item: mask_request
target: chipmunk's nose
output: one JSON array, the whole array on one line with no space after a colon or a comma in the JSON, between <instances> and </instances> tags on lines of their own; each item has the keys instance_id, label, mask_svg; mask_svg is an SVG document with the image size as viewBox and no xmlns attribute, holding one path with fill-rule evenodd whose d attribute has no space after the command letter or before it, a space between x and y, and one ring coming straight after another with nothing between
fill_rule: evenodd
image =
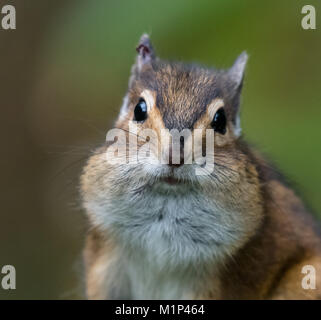
<instances>
[{"instance_id":1,"label":"chipmunk's nose","mask_svg":"<svg viewBox=\"0 0 321 320\"><path fill-rule=\"evenodd\" d=\"M184 164L184 138L182 137L180 137L180 142L179 151L175 151L178 152L179 152L179 156L178 160L180 161L177 161L177 157L174 156L174 159L173 158L173 149L171 144L169 147L169 161L168 165L171 167L176 168L174 167L179 167Z\"/></svg>"}]
</instances>

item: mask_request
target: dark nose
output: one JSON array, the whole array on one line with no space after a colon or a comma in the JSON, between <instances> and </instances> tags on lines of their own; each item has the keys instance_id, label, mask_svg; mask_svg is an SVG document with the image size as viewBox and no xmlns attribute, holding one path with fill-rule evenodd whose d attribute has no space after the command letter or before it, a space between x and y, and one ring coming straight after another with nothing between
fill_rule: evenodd
<instances>
[{"instance_id":1,"label":"dark nose","mask_svg":"<svg viewBox=\"0 0 321 320\"><path fill-rule=\"evenodd\" d=\"M169 161L168 165L171 167L176 168L174 167L179 167L184 164L184 137L180 137L180 152L179 163L173 163L173 153L172 146L169 147Z\"/></svg>"}]
</instances>

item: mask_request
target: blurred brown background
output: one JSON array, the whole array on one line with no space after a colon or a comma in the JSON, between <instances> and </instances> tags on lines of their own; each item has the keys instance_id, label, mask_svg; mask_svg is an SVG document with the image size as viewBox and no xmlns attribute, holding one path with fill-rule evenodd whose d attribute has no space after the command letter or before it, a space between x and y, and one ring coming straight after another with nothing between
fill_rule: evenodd
<instances>
[{"instance_id":1,"label":"blurred brown background","mask_svg":"<svg viewBox=\"0 0 321 320\"><path fill-rule=\"evenodd\" d=\"M320 188L321 184L320 158L321 86L321 2L314 0L308 1L317 9L317 30L302 30L301 25L301 8L307 1L266 1L244 0L217 1L167 0L160 1L44 0L0 0L0 6L14 4L17 14L17 30L0 30L0 98L1 110L0 255L0 268L6 264L15 265L17 272L17 289L13 291L0 290L0 298L74 299L83 297L81 252L86 226L78 195L78 178L85 160L92 149L104 141L106 130L111 127L126 90L130 67L134 60L136 43L143 32L149 32L160 57L195 61L220 67L228 67L242 50L247 50L250 56L244 90L242 118L245 135L263 151L269 154L296 186L316 214L321 214Z\"/></svg>"}]
</instances>

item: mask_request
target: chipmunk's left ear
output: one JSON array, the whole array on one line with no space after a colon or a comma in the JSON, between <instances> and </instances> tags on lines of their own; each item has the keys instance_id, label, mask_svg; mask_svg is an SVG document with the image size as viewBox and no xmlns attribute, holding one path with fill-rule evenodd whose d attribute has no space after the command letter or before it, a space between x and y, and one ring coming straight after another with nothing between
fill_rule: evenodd
<instances>
[{"instance_id":1,"label":"chipmunk's left ear","mask_svg":"<svg viewBox=\"0 0 321 320\"><path fill-rule=\"evenodd\" d=\"M242 83L243 81L246 64L247 64L248 56L246 52L244 52L240 54L240 55L236 60L233 65L228 71L228 73L229 77L236 89L242 87Z\"/></svg>"},{"instance_id":2,"label":"chipmunk's left ear","mask_svg":"<svg viewBox=\"0 0 321 320\"><path fill-rule=\"evenodd\" d=\"M233 65L228 71L228 75L231 88L232 100L233 108L232 112L233 114L233 118L234 132L237 137L241 135L240 116L239 112L240 106L240 99L243 83L245 69L248 58L247 52L243 52L236 60Z\"/></svg>"},{"instance_id":3,"label":"chipmunk's left ear","mask_svg":"<svg viewBox=\"0 0 321 320\"><path fill-rule=\"evenodd\" d=\"M136 67L139 72L145 67L149 67L154 59L155 59L155 53L149 37L147 34L143 34L140 39L138 46L137 45L136 50L138 54L137 56Z\"/></svg>"}]
</instances>

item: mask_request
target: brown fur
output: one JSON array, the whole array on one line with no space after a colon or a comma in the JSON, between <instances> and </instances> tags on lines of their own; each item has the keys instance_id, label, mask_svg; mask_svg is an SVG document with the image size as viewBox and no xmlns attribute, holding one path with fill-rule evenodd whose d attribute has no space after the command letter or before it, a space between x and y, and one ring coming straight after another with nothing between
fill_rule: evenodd
<instances>
[{"instance_id":1,"label":"brown fur","mask_svg":"<svg viewBox=\"0 0 321 320\"><path fill-rule=\"evenodd\" d=\"M214 194L225 207L237 208L251 228L237 247L231 249L231 253L214 272L209 272L206 284L200 284L199 293L191 298L212 299L321 299L321 242L318 226L294 192L282 182L279 174L267 164L263 158L234 133L238 111L242 82L235 84L228 77L227 72L205 69L193 65L189 66L178 63L167 63L155 58L151 46L139 59L146 59L146 55L151 51L151 61L145 64L140 60L133 68L133 74L130 80L128 96L129 97L128 116L117 121L116 127L124 129L129 136L129 122L133 116L133 109L138 101L143 90L148 90L155 96L155 105L146 122L140 125L140 128L153 128L159 136L160 129L210 128L209 106L218 99L222 99L228 120L227 133L223 135L215 134L215 163L218 168L216 179L221 183L221 189ZM87 273L87 292L89 298L98 299L113 298L107 295L106 280L108 276L108 266L115 247L113 235L100 228L89 211L89 216L93 228L89 231L84 255ZM82 180L82 192L85 203L105 192L107 185L121 185L119 177L112 167L107 166L101 159L105 146L93 155L86 166ZM313 265L316 270L316 290L302 288L301 281L304 276L301 272L304 265ZM204 192L211 192L211 188L204 188ZM142 44L148 45L145 38Z\"/></svg>"},{"instance_id":2,"label":"brown fur","mask_svg":"<svg viewBox=\"0 0 321 320\"><path fill-rule=\"evenodd\" d=\"M274 175L273 171L261 163L256 163L262 172L261 181L264 197L264 220L261 226L256 232L255 236L228 262L222 272L223 285L220 299L321 299L321 282L318 276L321 272L321 254L320 237L316 230L315 222L305 210L302 203L293 192L281 182L267 176ZM316 290L302 290L301 282L304 275L301 273L303 265L313 265L316 270L317 278Z\"/></svg>"}]
</instances>

